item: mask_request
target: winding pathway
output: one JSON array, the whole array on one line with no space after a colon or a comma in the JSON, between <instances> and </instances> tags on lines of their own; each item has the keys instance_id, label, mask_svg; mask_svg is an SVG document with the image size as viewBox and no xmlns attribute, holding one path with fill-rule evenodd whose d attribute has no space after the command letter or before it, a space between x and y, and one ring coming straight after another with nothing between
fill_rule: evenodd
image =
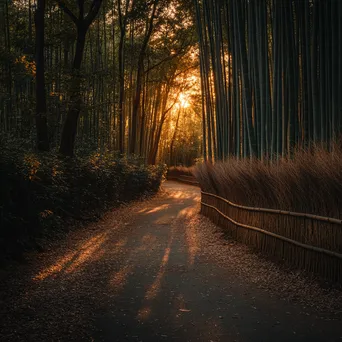
<instances>
[{"instance_id":1,"label":"winding pathway","mask_svg":"<svg viewBox=\"0 0 342 342\"><path fill-rule=\"evenodd\" d=\"M332 317L332 308L338 310L337 295L331 291L323 290L296 274L282 269L222 235L222 231L199 214L200 191L192 186L169 181L164 184L162 193L152 199L111 211L100 222L70 233L65 241L51 246L50 251L30 255L30 263L18 266L14 274L0 274L0 315L0 341L216 341L259 341L342 341L342 323L340 315Z\"/></svg>"}]
</instances>

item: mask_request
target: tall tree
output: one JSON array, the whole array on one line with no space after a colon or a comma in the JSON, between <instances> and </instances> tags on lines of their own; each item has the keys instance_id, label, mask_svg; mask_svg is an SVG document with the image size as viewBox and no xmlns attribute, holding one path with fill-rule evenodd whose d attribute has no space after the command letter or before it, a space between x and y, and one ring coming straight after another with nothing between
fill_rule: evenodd
<instances>
[{"instance_id":1,"label":"tall tree","mask_svg":"<svg viewBox=\"0 0 342 342\"><path fill-rule=\"evenodd\" d=\"M118 7L118 11L120 31L120 38L118 56L119 54L119 79L120 87L119 102L119 149L121 153L125 153L125 115L124 111L125 107L124 105L125 97L125 43L127 28L127 21L129 14L129 9L134 7L134 0L126 0L124 6L124 13L122 7L122 0L117 0Z\"/></svg>"},{"instance_id":2,"label":"tall tree","mask_svg":"<svg viewBox=\"0 0 342 342\"><path fill-rule=\"evenodd\" d=\"M77 35L75 53L72 69L72 75L70 83L70 107L63 128L60 147L60 154L67 156L73 156L79 116L81 109L82 98L81 89L81 81L82 77L81 72L81 68L85 45L87 31L99 12L103 0L93 0L87 14L85 14L85 0L78 0L78 16L74 15L72 11L67 7L63 0L56 0L59 6L70 18L74 22L77 31Z\"/></svg>"},{"instance_id":3,"label":"tall tree","mask_svg":"<svg viewBox=\"0 0 342 342\"><path fill-rule=\"evenodd\" d=\"M132 117L131 127L132 128L129 147L129 151L132 155L136 152L137 142L137 131L138 117L140 106L143 79L144 75L144 61L148 44L154 29L155 17L159 0L153 0L152 5L150 16L148 20L146 20L146 24L144 37L141 48L139 54L137 66L136 77L135 93L133 102Z\"/></svg>"},{"instance_id":4,"label":"tall tree","mask_svg":"<svg viewBox=\"0 0 342 342\"><path fill-rule=\"evenodd\" d=\"M44 50L45 42L44 38L45 26L45 0L37 0L37 8L35 13L36 55L36 119L37 141L37 149L40 151L49 151L49 142L47 120L46 91L45 86L45 73Z\"/></svg>"}]
</instances>

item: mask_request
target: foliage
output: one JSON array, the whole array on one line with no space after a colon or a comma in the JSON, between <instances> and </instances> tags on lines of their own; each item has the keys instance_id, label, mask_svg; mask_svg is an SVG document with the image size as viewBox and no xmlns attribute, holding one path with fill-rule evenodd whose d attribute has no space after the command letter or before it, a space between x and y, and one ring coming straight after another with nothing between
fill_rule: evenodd
<instances>
[{"instance_id":1,"label":"foliage","mask_svg":"<svg viewBox=\"0 0 342 342\"><path fill-rule=\"evenodd\" d=\"M183 91L188 79L184 77L197 67L197 54L191 59L192 50L196 44L190 5L182 0L155 0L151 1L135 0L122 0L118 1L106 0L102 4L99 12L87 33L81 66L79 71L81 100L79 116L77 123L77 149L82 148L85 143L90 141L96 148L116 150L126 154L131 146L131 153L139 154L151 163L169 161L168 143L172 134L168 134L169 123L174 115L174 108L168 111L180 91ZM34 91L37 84L35 53L37 49L35 18L38 2L25 0L21 1L0 1L0 30L6 34L0 34L0 131L14 133L18 136L26 137L28 133L35 135L39 128L37 124L37 96ZM45 1L46 5L44 18L45 38L44 48L47 127L43 125L42 131L48 131L49 145L52 149L60 144L62 132L68 114L76 101L71 96L74 91L73 69L77 39L77 30L70 16L63 11L56 1ZM79 2L68 0L63 2L74 15L79 15ZM177 137L174 144L174 159L182 161L183 151ZM147 25L152 17L151 36L145 48L143 43L148 32ZM83 13L87 14L94 1L85 0ZM200 119L194 128L195 134L200 132ZM152 16L153 3L157 4L156 14ZM132 127L138 128L134 139ZM122 15L121 21L118 7L120 3ZM142 60L139 73L139 57ZM131 114L135 106L136 116ZM181 117L189 117L184 111ZM200 143L196 143L193 148L194 151ZM184 135L180 131L178 136Z\"/></svg>"},{"instance_id":2,"label":"foliage","mask_svg":"<svg viewBox=\"0 0 342 342\"><path fill-rule=\"evenodd\" d=\"M118 205L123 202L140 198L145 195L156 192L159 188L165 172L165 166L148 166L141 164L137 158L120 158L107 152L102 154L96 152L73 159L62 159L56 154L37 154L21 147L9 148L2 146L0 154L0 170L1 188L0 211L0 248L6 252L17 250L20 245L32 245L37 237L52 233L61 229L65 223L71 220L90 220L95 218L110 205Z\"/></svg>"}]
</instances>

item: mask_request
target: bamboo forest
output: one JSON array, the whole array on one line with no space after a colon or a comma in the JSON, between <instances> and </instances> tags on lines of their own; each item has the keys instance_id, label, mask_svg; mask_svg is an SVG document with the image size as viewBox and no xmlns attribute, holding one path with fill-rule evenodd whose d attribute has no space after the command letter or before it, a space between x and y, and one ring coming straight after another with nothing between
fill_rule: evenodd
<instances>
[{"instance_id":1,"label":"bamboo forest","mask_svg":"<svg viewBox=\"0 0 342 342\"><path fill-rule=\"evenodd\" d=\"M331 142L340 136L341 126L342 100L338 93L341 83L342 68L339 60L342 44L342 31L341 27L342 3L336 0L316 1L289 1L285 0L263 1L246 1L204 1L195 3L199 39L203 98L203 117L204 157L209 158L225 159L232 155L241 158L253 156L273 158L289 155L295 147L309 146L318 142L324 143L330 148Z\"/></svg>"},{"instance_id":2,"label":"bamboo forest","mask_svg":"<svg viewBox=\"0 0 342 342\"><path fill-rule=\"evenodd\" d=\"M202 342L253 341L339 341L342 337L342 95L342 0L0 0L0 341L198 341Z\"/></svg>"}]
</instances>

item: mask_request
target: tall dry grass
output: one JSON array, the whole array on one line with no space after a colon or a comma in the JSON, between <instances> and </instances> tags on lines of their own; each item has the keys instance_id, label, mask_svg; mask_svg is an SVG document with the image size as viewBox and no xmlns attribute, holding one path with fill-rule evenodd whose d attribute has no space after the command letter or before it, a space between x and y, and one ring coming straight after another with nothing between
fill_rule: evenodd
<instances>
[{"instance_id":1,"label":"tall dry grass","mask_svg":"<svg viewBox=\"0 0 342 342\"><path fill-rule=\"evenodd\" d=\"M329 217L342 218L342 148L336 144L330 152L321 147L316 147L309 150L296 151L291 159L282 159L277 163L266 163L259 160L230 160L226 162L218 162L213 165L209 163L201 164L194 169L194 173L201 186L202 190L216 194L238 204L254 207L270 208L309 213Z\"/></svg>"}]
</instances>

